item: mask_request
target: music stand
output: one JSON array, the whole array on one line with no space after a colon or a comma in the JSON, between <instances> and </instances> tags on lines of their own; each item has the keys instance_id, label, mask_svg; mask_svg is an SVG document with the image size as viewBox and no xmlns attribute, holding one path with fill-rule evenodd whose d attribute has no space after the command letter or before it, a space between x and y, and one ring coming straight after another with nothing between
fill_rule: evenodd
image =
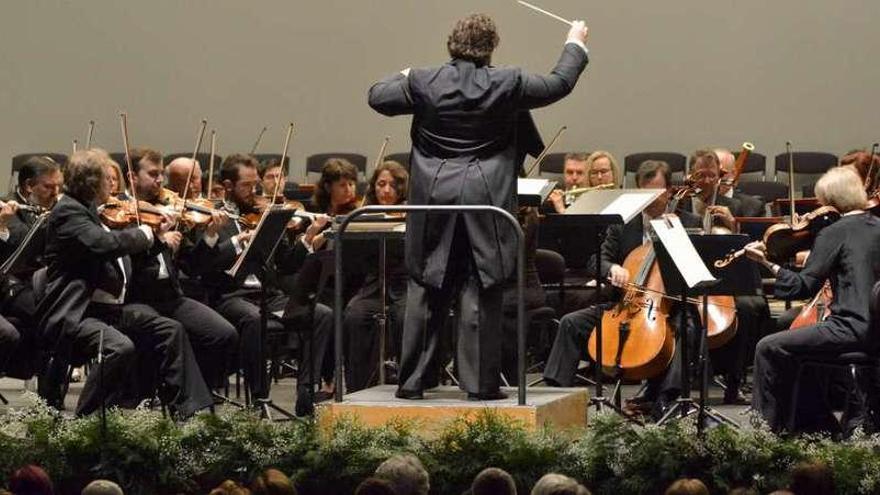
<instances>
[{"instance_id":1,"label":"music stand","mask_svg":"<svg viewBox=\"0 0 880 495\"><path fill-rule=\"evenodd\" d=\"M710 243L720 245L722 250L732 242L742 246L748 242L747 236L688 236L678 216L664 215L662 219L652 220L651 224L659 240L654 245L660 271L667 294L671 296L679 296L681 303L678 331L678 343L681 368L681 388L680 395L673 407L657 422L662 424L672 419L679 413L679 418L684 418L693 413L698 412L697 431L702 435L704 419L710 417L719 422L727 423L733 426L739 426L734 421L709 408L705 403L705 385L708 372L705 349L707 349L708 297L720 281L710 272L692 241L695 240L703 246ZM702 313L703 327L700 332L699 341L699 357L703 375L700 403L696 406L691 396L690 371L688 353L687 311L688 299L696 296L702 296ZM726 237L729 242L725 243L721 237Z\"/></svg>"},{"instance_id":2,"label":"music stand","mask_svg":"<svg viewBox=\"0 0 880 495\"><path fill-rule=\"evenodd\" d=\"M517 178L517 182L518 206L540 207L544 202L555 187L555 181L544 179Z\"/></svg>"},{"instance_id":3,"label":"music stand","mask_svg":"<svg viewBox=\"0 0 880 495\"><path fill-rule=\"evenodd\" d=\"M272 257L288 223L294 215L294 210L284 208L280 205L275 205L265 214L261 218L255 230L251 241L239 256L232 268L226 271L237 283L241 283L248 275L254 275L261 280L260 299L260 340L258 348L258 359L261 364L259 376L251 378L259 380L257 390L265 391L266 397L254 397L255 401L260 409L263 417L271 420L271 410L275 410L290 419L296 419L295 415L279 407L270 399L268 390L270 386L267 367L265 365L265 350L268 322L268 311L266 301L266 279L265 275L268 270L268 262Z\"/></svg>"},{"instance_id":4,"label":"music stand","mask_svg":"<svg viewBox=\"0 0 880 495\"><path fill-rule=\"evenodd\" d=\"M596 238L596 277L597 303L600 302L603 286L603 278L601 274L601 247L605 234L605 229L610 225L627 223L663 193L663 189L640 189L638 190L597 190L580 196L558 219L562 223L568 223L573 227L586 229L585 234ZM602 352L602 318L599 317L594 331L596 336L596 359L594 364L595 396L590 399L598 412L607 407L630 420L635 421L624 413L620 406L611 402L604 396Z\"/></svg>"}]
</instances>

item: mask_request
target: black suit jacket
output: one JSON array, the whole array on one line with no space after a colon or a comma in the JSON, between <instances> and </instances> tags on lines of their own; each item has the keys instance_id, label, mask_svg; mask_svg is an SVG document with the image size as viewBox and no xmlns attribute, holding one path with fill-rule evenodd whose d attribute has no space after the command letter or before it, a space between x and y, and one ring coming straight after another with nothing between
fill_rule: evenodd
<instances>
[{"instance_id":1,"label":"black suit jacket","mask_svg":"<svg viewBox=\"0 0 880 495\"><path fill-rule=\"evenodd\" d=\"M414 114L411 129L412 149L408 203L415 205L494 205L516 214L516 179L526 153L537 154L543 146L527 110L548 105L570 93L588 62L587 54L575 44L566 44L557 64L549 76L530 75L517 68L495 68L457 59L439 67L412 70L407 77L397 74L374 85L369 92L369 105L384 115ZM407 215L406 256L410 274L420 283L434 287L442 286L458 214L425 216L422 212ZM483 286L488 287L501 282L513 272L516 259L515 233L509 223L495 215L464 215L464 222L471 252Z\"/></svg>"},{"instance_id":2,"label":"black suit jacket","mask_svg":"<svg viewBox=\"0 0 880 495\"><path fill-rule=\"evenodd\" d=\"M130 229L106 231L101 224L94 205L84 204L66 194L57 203L50 214L46 235L46 260L48 267L45 293L38 303L37 313L40 318L40 329L46 342L56 342L57 338L74 330L81 320L90 302L94 289L99 288L109 293L118 295L122 287L120 270L116 258L147 250L150 246L150 241L140 229Z\"/></svg>"}]
</instances>

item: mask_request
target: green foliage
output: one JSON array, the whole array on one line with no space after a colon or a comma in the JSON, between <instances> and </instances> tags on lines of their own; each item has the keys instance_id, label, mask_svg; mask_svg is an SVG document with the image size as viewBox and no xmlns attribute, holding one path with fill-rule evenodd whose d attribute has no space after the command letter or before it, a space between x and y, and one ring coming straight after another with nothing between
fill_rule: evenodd
<instances>
[{"instance_id":1,"label":"green foliage","mask_svg":"<svg viewBox=\"0 0 880 495\"><path fill-rule=\"evenodd\" d=\"M599 494L661 493L670 482L682 476L702 478L713 493L724 493L736 486L751 486L763 494L786 485L791 467L804 460L822 460L833 468L838 494L880 494L880 436L859 435L843 443L820 437L780 438L761 427L742 431L719 426L699 438L691 422L659 427L637 427L605 414L594 418L588 430L566 434L545 430L531 432L515 421L489 409L448 423L436 436L425 439L416 434L420 425L396 420L381 428L368 428L349 416L322 430L310 422L270 423L245 412L200 415L181 425L164 418L157 411L109 411L106 433L102 431L99 418L65 419L34 397L27 408L0 413L0 486L16 467L29 463L41 464L55 480L60 493L77 493L89 480L100 477L118 481L128 493L204 493L227 478L247 483L263 468L275 467L291 475L302 493L340 494L353 492L355 486L387 458L397 453L413 453L421 459L430 473L433 494L461 494L479 471L492 465L512 473L523 494L546 472L559 472L574 477Z\"/></svg>"}]
</instances>

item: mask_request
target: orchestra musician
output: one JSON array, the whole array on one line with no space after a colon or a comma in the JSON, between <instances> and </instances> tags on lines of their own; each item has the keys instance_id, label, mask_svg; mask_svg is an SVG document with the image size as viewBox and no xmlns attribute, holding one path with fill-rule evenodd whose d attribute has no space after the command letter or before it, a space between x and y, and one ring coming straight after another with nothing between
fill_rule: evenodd
<instances>
[{"instance_id":1,"label":"orchestra musician","mask_svg":"<svg viewBox=\"0 0 880 495\"><path fill-rule=\"evenodd\" d=\"M548 197L548 201L552 204L555 213L563 213L568 206L565 192L576 189L588 187L594 187L608 184L615 185L619 184L619 168L616 160L610 152L604 151L596 151L588 155L581 152L566 154L564 158L563 172L564 190L554 189Z\"/></svg>"},{"instance_id":2,"label":"orchestra musician","mask_svg":"<svg viewBox=\"0 0 880 495\"><path fill-rule=\"evenodd\" d=\"M279 178L286 180L283 176L282 168L280 162L276 159L271 159L261 164L258 170L260 178L259 194L265 197L270 197L276 189ZM282 194L286 185L283 182L278 190Z\"/></svg>"},{"instance_id":3,"label":"orchestra musician","mask_svg":"<svg viewBox=\"0 0 880 495\"><path fill-rule=\"evenodd\" d=\"M120 166L115 161L111 161L110 167L111 171L111 190L110 197L118 199L129 199L125 187L127 182L125 179Z\"/></svg>"},{"instance_id":4,"label":"orchestra musician","mask_svg":"<svg viewBox=\"0 0 880 495\"><path fill-rule=\"evenodd\" d=\"M220 388L226 376L227 363L232 364L237 354L238 335L233 325L209 307L183 294L177 260L183 260L183 265L188 265L187 260L192 253L192 247L180 231L173 230L159 234L160 240L148 251L132 255L132 280L130 301L138 304L138 308L142 313L160 315L174 320L182 324L188 336L203 375L211 388ZM147 148L131 149L133 187L139 200L156 205L162 205L163 184L164 172L163 157L158 151ZM223 213L217 212L205 227L207 236L215 235L227 220ZM180 174L182 168L194 164L191 158L179 158L172 161L177 171L173 175Z\"/></svg>"},{"instance_id":5,"label":"orchestra musician","mask_svg":"<svg viewBox=\"0 0 880 495\"><path fill-rule=\"evenodd\" d=\"M41 226L29 239L29 247L15 263L15 269L6 275L0 283L0 313L13 319L17 326L8 323L0 326L0 340L4 341L3 350L0 350L0 369L5 369L6 373L12 376L30 377L37 367L36 305L32 282L33 273L43 266L42 253L45 246L45 226ZM63 179L59 165L48 157L34 156L26 160L19 172L19 187L0 208L0 263L7 261L27 238L30 231L37 225L38 211L47 211L53 207L61 190ZM11 360L4 368L3 354L15 355L17 359Z\"/></svg>"},{"instance_id":6,"label":"orchestra musician","mask_svg":"<svg viewBox=\"0 0 880 495\"><path fill-rule=\"evenodd\" d=\"M573 386L578 364L586 356L587 342L603 311L612 307L617 301L593 305L566 315L561 319L558 332L544 371L544 377L549 386ZM611 281L614 287L624 287L634 275L622 266L628 254L634 249L651 240L650 220L660 217L666 211L670 193L665 192L626 225L612 225L608 229L600 251L602 271L601 276ZM653 403L655 417L660 417L665 409L680 393L680 359L675 355L665 373L648 380L649 385L640 401L646 404ZM668 189L671 179L670 167L665 162L650 160L642 163L636 171L636 183L639 188L653 188ZM678 214L684 227L698 227L701 219L686 210L679 210ZM678 325L679 316L674 313L668 317L669 324ZM689 331L693 332L695 328L689 319ZM689 338L690 344L696 344L697 338Z\"/></svg>"},{"instance_id":7,"label":"orchestra musician","mask_svg":"<svg viewBox=\"0 0 880 495\"><path fill-rule=\"evenodd\" d=\"M768 335L758 342L754 362L754 384L752 405L775 431L783 430L789 417L792 388L796 364L795 356L827 353L836 354L875 348L876 336L872 334L869 310L872 288L880 276L880 220L862 210L866 204L866 196L861 178L848 167L837 167L826 172L817 183L815 190L820 204L835 207L842 215L841 219L820 231L802 271L796 272L768 261L762 242L751 243L745 251L750 258L764 265L776 276L775 296L784 299L802 299L811 297L821 289L826 280L830 280L833 293L830 317L812 326ZM801 423L797 428L807 430L837 430L836 421L817 401L820 392L811 393L811 388L817 387L814 381L803 380L802 386L804 403L796 405Z\"/></svg>"},{"instance_id":8,"label":"orchestra musician","mask_svg":"<svg viewBox=\"0 0 880 495\"><path fill-rule=\"evenodd\" d=\"M164 170L167 177L168 188L175 192L179 197L183 194L186 187L187 180L192 172L186 199L192 199L199 198L202 193L202 171L199 161L186 157L178 157L171 161Z\"/></svg>"},{"instance_id":9,"label":"orchestra musician","mask_svg":"<svg viewBox=\"0 0 880 495\"><path fill-rule=\"evenodd\" d=\"M46 254L48 266L46 288L38 306L41 337L51 354L50 364L39 386L41 394L50 404L60 406L63 400L60 396L61 384L69 364L82 363L103 348L103 361L89 374L76 408L77 415L88 414L99 408L103 398L108 404L119 404L124 397L126 379L137 356L144 356L142 362L154 366L161 381L160 397L177 416L187 417L213 403L193 355L188 338L181 324L173 320L141 311L137 306L126 304L132 288L132 273L129 255L147 251L158 240L149 225L112 231L101 224L96 207L109 199L111 183L109 168L110 157L100 149L74 152L64 170L65 193L52 210L48 219ZM166 216L157 230L160 235L172 226L173 219Z\"/></svg>"},{"instance_id":10,"label":"orchestra musician","mask_svg":"<svg viewBox=\"0 0 880 495\"><path fill-rule=\"evenodd\" d=\"M379 376L379 317L382 313L382 305L387 303L388 311L386 329L392 352L385 356L389 359L399 356L399 344L402 334L408 277L399 243L388 241L385 270L387 302L382 299L377 260L371 255L362 263L368 267L364 282L347 304L344 317L344 330L347 341L346 374L346 391L350 393L376 384ZM405 168L397 162L385 161L376 168L370 180L364 201L364 205L396 205L406 202L409 176Z\"/></svg>"},{"instance_id":11,"label":"orchestra musician","mask_svg":"<svg viewBox=\"0 0 880 495\"><path fill-rule=\"evenodd\" d=\"M759 338L768 333L773 324L768 303L764 295L736 295L734 299L737 312L737 326L735 335L726 345L710 352L711 360L715 372L723 374L725 385L723 400L725 404L747 404L748 400L741 391L751 351ZM714 173L711 157L697 159L697 151L691 161L701 173L702 187L706 189L719 188L715 205L726 205L716 208L726 219L725 207L733 217L764 217L766 213L765 204L761 199L735 190L732 185L721 179L732 175L736 159L732 152L723 148L715 148L714 153L718 161L719 173Z\"/></svg>"},{"instance_id":12,"label":"orchestra musician","mask_svg":"<svg viewBox=\"0 0 880 495\"><path fill-rule=\"evenodd\" d=\"M570 93L588 62L586 46L587 29L582 21L573 22L560 58L549 76L527 74L518 68L498 68L490 66L492 54L499 40L494 21L484 14L474 14L457 21L446 43L452 61L438 67L404 70L375 84L369 91L369 106L385 116L412 114L412 136L410 204L468 205L493 205L516 212L516 175L527 152L536 156L543 147L527 110L548 105ZM437 384L436 362L441 332L454 300L458 302L457 365L461 386L472 400L492 400L507 397L500 390L500 359L502 282L510 276L516 264L516 245L511 225L493 215L433 215L411 212L407 217L406 257L411 276L404 328L398 398L423 399L423 390Z\"/></svg>"}]
</instances>

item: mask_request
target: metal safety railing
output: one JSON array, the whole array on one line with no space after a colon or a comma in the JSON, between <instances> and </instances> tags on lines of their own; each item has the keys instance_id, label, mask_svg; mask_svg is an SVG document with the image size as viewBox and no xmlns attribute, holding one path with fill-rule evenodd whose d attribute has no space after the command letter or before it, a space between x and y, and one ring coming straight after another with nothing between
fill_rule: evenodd
<instances>
[{"instance_id":1,"label":"metal safety railing","mask_svg":"<svg viewBox=\"0 0 880 495\"><path fill-rule=\"evenodd\" d=\"M510 212L498 207L487 205L372 205L359 208L347 215L340 223L336 230L336 239L334 249L334 271L335 275L334 288L335 381L335 401L340 403L343 399L342 381L343 377L343 275L343 241L345 232L351 222L366 214L402 212L418 212L450 214L455 213L490 213L501 216L513 227L517 237L517 254L516 277L518 389L518 405L522 406L526 405L526 365L525 361L526 343L524 297L525 249L524 234L517 220Z\"/></svg>"}]
</instances>

